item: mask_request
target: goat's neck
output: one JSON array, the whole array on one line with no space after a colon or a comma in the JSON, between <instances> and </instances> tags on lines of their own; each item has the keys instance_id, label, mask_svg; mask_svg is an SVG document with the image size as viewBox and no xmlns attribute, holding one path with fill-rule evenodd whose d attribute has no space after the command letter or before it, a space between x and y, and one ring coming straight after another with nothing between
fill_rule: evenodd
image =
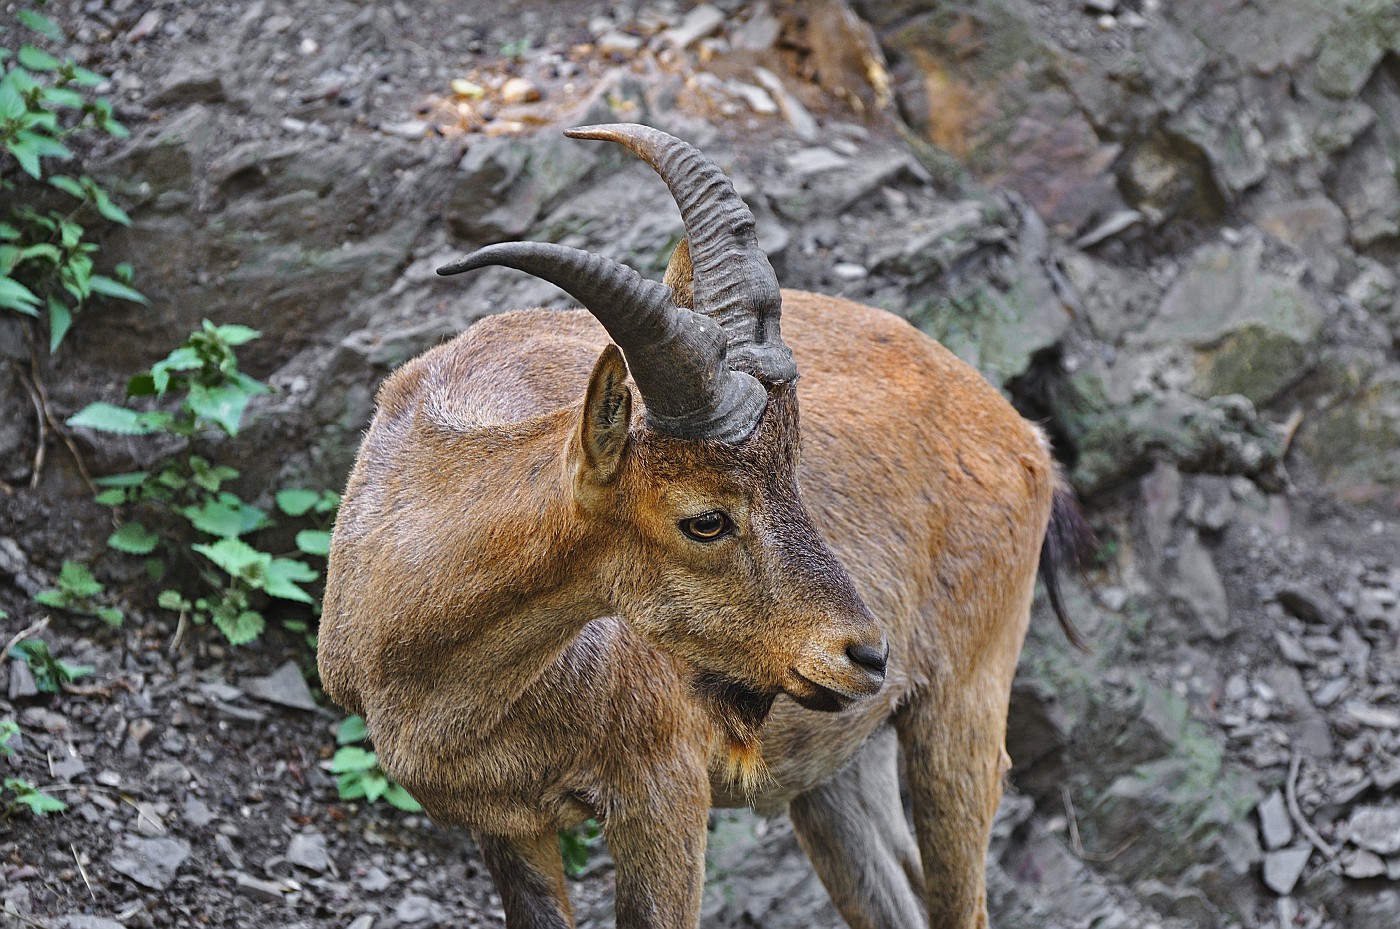
<instances>
[{"instance_id":1,"label":"goat's neck","mask_svg":"<svg viewBox=\"0 0 1400 929\"><path fill-rule=\"evenodd\" d=\"M456 579L448 579L450 608L459 626L453 648L441 649L447 663L441 670L475 731L483 734L499 723L590 620L611 612L606 595L595 581L573 498L565 483L567 473L557 433L524 438L511 461L511 480L476 480L474 486L491 488L490 498L472 502L460 512L489 512L490 519L471 526L447 563L456 565Z\"/></svg>"}]
</instances>

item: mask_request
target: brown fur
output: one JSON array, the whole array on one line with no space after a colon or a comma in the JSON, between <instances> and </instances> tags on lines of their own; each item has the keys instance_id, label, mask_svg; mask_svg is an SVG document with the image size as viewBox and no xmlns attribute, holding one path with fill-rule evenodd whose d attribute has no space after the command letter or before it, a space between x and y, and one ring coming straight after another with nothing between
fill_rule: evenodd
<instances>
[{"instance_id":1,"label":"brown fur","mask_svg":"<svg viewBox=\"0 0 1400 929\"><path fill-rule=\"evenodd\" d=\"M478 831L513 927L571 925L552 833L594 815L601 820L617 865L619 928L697 926L709 805L793 806L799 836L851 926L910 926L909 913L926 911L933 928L985 926L984 853L1002 782L1007 705L1056 484L1045 442L975 371L897 317L840 299L784 290L783 332L803 374L797 387L771 388L769 408L755 434L738 448L672 439L647 432L604 332L585 312L522 311L487 318L453 341L407 364L385 382L335 529L321 635L320 670L326 689L344 708L364 714L383 764L438 820ZM699 545L679 537L676 520L720 507L735 517L733 538ZM881 690L840 657L850 644L878 644L882 631L891 647ZM919 850L909 841L893 776L895 736L906 756ZM819 704L838 694L844 713L811 712L789 697Z\"/></svg>"}]
</instances>

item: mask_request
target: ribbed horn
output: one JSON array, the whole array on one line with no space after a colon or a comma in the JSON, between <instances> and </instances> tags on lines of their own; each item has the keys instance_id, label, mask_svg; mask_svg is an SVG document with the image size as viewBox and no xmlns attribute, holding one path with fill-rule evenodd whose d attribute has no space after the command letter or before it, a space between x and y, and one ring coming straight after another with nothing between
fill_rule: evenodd
<instances>
[{"instance_id":1,"label":"ribbed horn","mask_svg":"<svg viewBox=\"0 0 1400 929\"><path fill-rule=\"evenodd\" d=\"M730 364L753 373L766 384L781 384L796 378L796 365L780 334L781 296L776 276L757 240L754 216L717 165L693 146L663 131L637 124L609 124L565 130L570 138L612 141L622 145L646 161L663 179L675 199L685 224L694 271L694 309L718 321L729 335Z\"/></svg>"},{"instance_id":2,"label":"ribbed horn","mask_svg":"<svg viewBox=\"0 0 1400 929\"><path fill-rule=\"evenodd\" d=\"M674 306L668 287L645 279L626 265L581 250L555 244L523 242L490 245L438 269L438 275L451 275L498 264L528 273L564 289L597 318L623 352L645 405L648 427L660 433L679 438L712 440L735 444L748 437L762 417L768 399L763 385L747 374L731 370L726 362L727 338L720 325L703 315Z\"/></svg>"}]
</instances>

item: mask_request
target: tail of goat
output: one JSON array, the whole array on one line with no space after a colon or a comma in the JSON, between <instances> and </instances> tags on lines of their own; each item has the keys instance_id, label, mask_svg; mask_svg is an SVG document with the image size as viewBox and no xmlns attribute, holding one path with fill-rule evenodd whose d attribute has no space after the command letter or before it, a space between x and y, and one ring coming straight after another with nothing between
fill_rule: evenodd
<instances>
[{"instance_id":1,"label":"tail of goat","mask_svg":"<svg viewBox=\"0 0 1400 929\"><path fill-rule=\"evenodd\" d=\"M1057 478L1053 499L1051 518L1040 554L1039 573L1052 608L1069 642L1080 651L1089 651L1089 646L1067 613L1059 585L1059 573L1065 565L1080 571L1085 562L1098 548L1097 541L1079 506L1073 491L1064 475L1060 474Z\"/></svg>"}]
</instances>

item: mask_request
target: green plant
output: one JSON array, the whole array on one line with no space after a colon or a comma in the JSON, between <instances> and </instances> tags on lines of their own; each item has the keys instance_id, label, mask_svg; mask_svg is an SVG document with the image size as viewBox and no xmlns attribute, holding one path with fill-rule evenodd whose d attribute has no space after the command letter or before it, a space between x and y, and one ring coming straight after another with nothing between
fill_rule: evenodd
<instances>
[{"instance_id":1,"label":"green plant","mask_svg":"<svg viewBox=\"0 0 1400 929\"><path fill-rule=\"evenodd\" d=\"M123 619L122 610L99 603L98 599L104 592L103 585L97 581L87 567L77 562L64 561L57 579L57 587L35 594L33 599L42 605L78 614L95 616L112 626L120 626Z\"/></svg>"},{"instance_id":2,"label":"green plant","mask_svg":"<svg viewBox=\"0 0 1400 929\"><path fill-rule=\"evenodd\" d=\"M99 247L85 238L87 229L76 219L89 210L110 221L130 226L130 218L90 176L51 173L46 162L74 160L71 138L95 133L124 138L130 133L113 118L111 102L89 91L105 78L68 60L62 60L33 44L24 43L16 50L0 45L0 62L6 68L0 82L0 150L34 183L45 183L76 201L66 210L36 208L37 193L15 197L0 223L0 306L36 318L47 315L49 350L55 351L70 328L74 315L93 294L144 303L146 298L130 287L130 267L120 265L112 277L95 273L93 258ZM62 42L63 34L52 21L33 10L21 9L16 19L38 37ZM0 160L0 191L14 191L20 186L9 165Z\"/></svg>"},{"instance_id":3,"label":"green plant","mask_svg":"<svg viewBox=\"0 0 1400 929\"><path fill-rule=\"evenodd\" d=\"M337 732L338 748L331 761L330 770L337 775L337 789L341 800L364 799L371 803L382 798L396 808L409 812L419 812L423 808L405 789L386 774L379 766L377 753L352 743L364 742L368 734L362 717L355 715L343 720Z\"/></svg>"},{"instance_id":4,"label":"green plant","mask_svg":"<svg viewBox=\"0 0 1400 929\"><path fill-rule=\"evenodd\" d=\"M57 693L62 685L93 673L94 667L82 665L71 665L54 657L51 652L47 643L38 639L28 639L18 643L10 649L10 657L26 662L29 667L39 691L46 693Z\"/></svg>"},{"instance_id":5,"label":"green plant","mask_svg":"<svg viewBox=\"0 0 1400 929\"><path fill-rule=\"evenodd\" d=\"M558 834L559 844L566 874L571 877L578 878L584 873L593 849L602 840L602 831L597 821L591 818L570 830L560 830Z\"/></svg>"},{"instance_id":6,"label":"green plant","mask_svg":"<svg viewBox=\"0 0 1400 929\"><path fill-rule=\"evenodd\" d=\"M26 780L19 778L5 778L0 784L0 814L7 818L20 808L26 808L34 815L44 815L50 812L64 812L67 808L65 803L38 790ZM8 744L20 731L17 723L11 720L0 720L0 753L7 757L13 757L17 752ZM6 793L13 795L7 799Z\"/></svg>"},{"instance_id":7,"label":"green plant","mask_svg":"<svg viewBox=\"0 0 1400 929\"><path fill-rule=\"evenodd\" d=\"M267 624L260 604L269 597L318 607L317 600L300 585L316 581L321 575L307 560L325 558L329 548L329 526L340 498L332 491L286 488L274 496L281 514L313 523L295 534L295 552L278 555L257 548L246 539L275 525L269 513L226 488L240 473L189 451L168 458L158 470L126 473L96 479L99 503L119 509L127 518L108 540L109 548L147 558L148 570L154 578L163 577L168 558L186 559L209 591L162 590L158 606L179 613L183 631L185 621L215 624L232 644L245 644L261 635ZM207 320L174 351L127 382L127 398L148 404L148 410L95 402L71 417L67 425L126 435L164 434L190 441L209 433L238 437L251 399L269 390L264 384L239 370L235 349L259 337L260 332L241 325L216 325ZM306 633L308 624L295 618L283 621L289 628Z\"/></svg>"}]
</instances>

